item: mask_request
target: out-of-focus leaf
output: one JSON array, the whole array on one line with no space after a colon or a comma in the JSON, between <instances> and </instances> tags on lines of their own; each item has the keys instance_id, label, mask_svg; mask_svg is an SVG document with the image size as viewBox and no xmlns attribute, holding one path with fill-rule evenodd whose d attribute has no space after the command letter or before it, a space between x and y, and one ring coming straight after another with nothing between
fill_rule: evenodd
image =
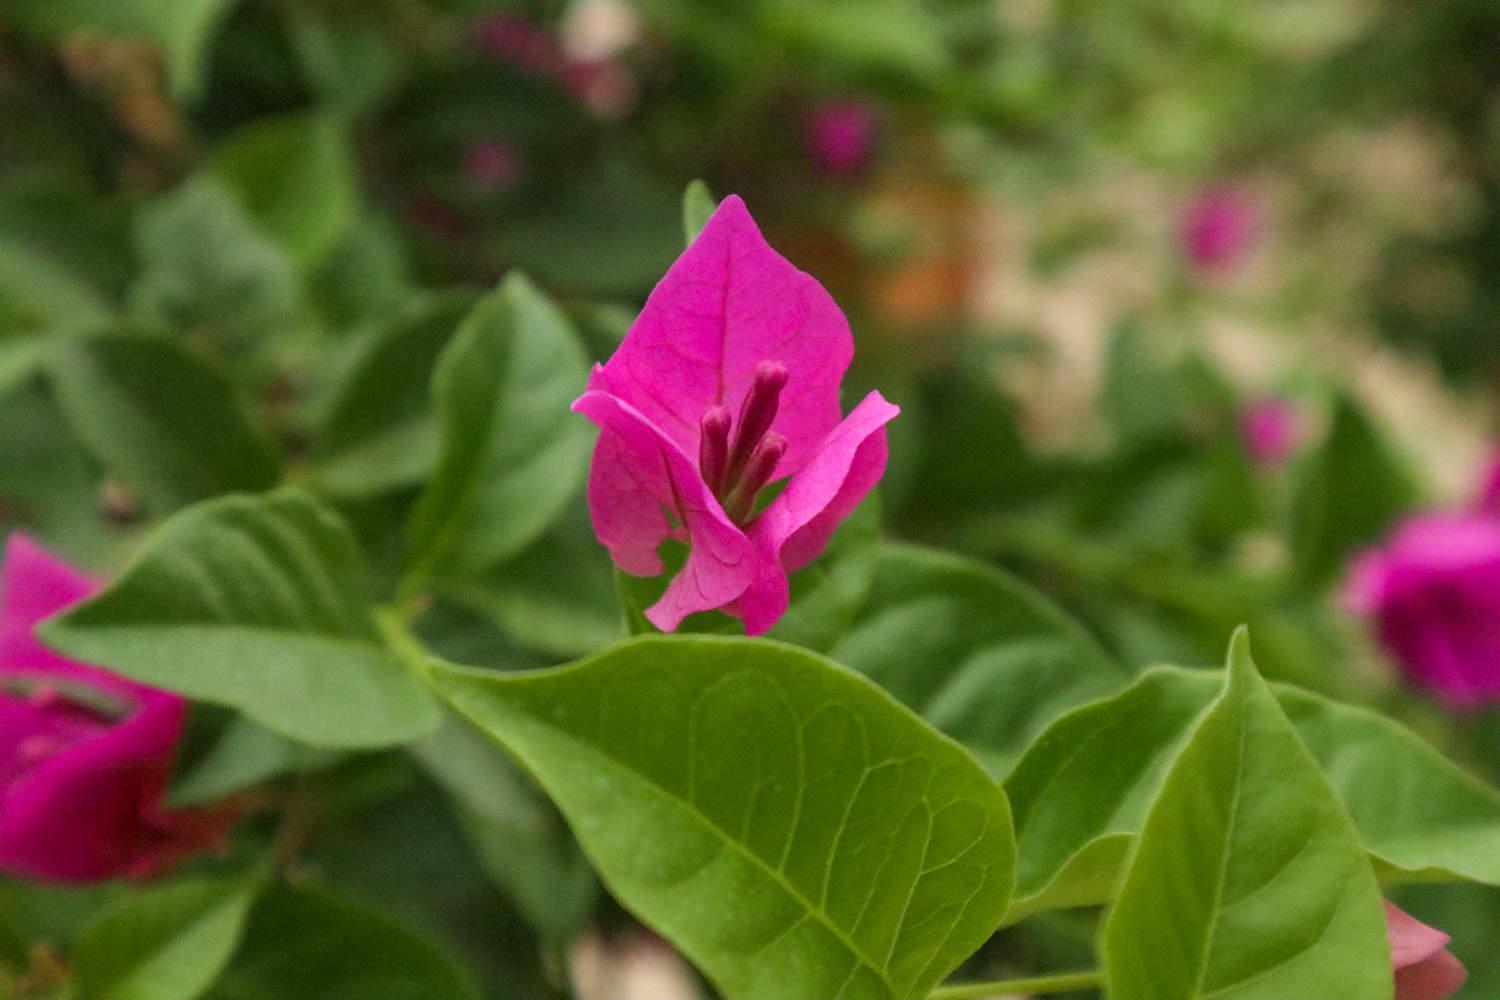
<instances>
[{"instance_id":1,"label":"out-of-focus leaf","mask_svg":"<svg viewBox=\"0 0 1500 1000\"><path fill-rule=\"evenodd\" d=\"M1374 542L1400 513L1416 501L1416 491L1410 475L1364 412L1348 397L1342 394L1335 399L1330 427L1324 443L1308 458L1301 469L1291 509L1290 545L1296 577L1306 586L1319 586L1337 579L1357 546Z\"/></svg>"},{"instance_id":2,"label":"out-of-focus leaf","mask_svg":"<svg viewBox=\"0 0 1500 1000\"><path fill-rule=\"evenodd\" d=\"M194 698L234 707L275 732L309 744L334 747L371 747L408 742L434 729L439 719L437 707L411 671L384 646L368 609L358 553L344 524L296 490L286 490L259 497L230 497L202 504L173 517L151 536L137 557L109 588L45 626L45 641L74 657Z\"/></svg>"},{"instance_id":3,"label":"out-of-focus leaf","mask_svg":"<svg viewBox=\"0 0 1500 1000\"><path fill-rule=\"evenodd\" d=\"M441 422L442 444L436 470L413 515L410 529L412 577L465 579L483 575L536 540L557 516L581 482L593 433L587 422L568 414L567 405L584 390L588 359L564 315L523 277L513 274L473 308L440 358L434 376L433 394Z\"/></svg>"},{"instance_id":4,"label":"out-of-focus leaf","mask_svg":"<svg viewBox=\"0 0 1500 1000\"><path fill-rule=\"evenodd\" d=\"M77 977L84 997L105 1000L192 1000L206 991L227 964L242 933L246 917L260 886L251 879L197 880L122 895L88 923L81 934L74 958Z\"/></svg>"},{"instance_id":5,"label":"out-of-focus leaf","mask_svg":"<svg viewBox=\"0 0 1500 1000\"><path fill-rule=\"evenodd\" d=\"M862 678L813 654L762 640L675 636L637 638L575 665L531 674L503 674L433 665L433 681L454 706L522 759L560 806L602 877L620 900L673 941L735 1000L844 995L887 999L923 997L988 937L1006 907L1014 858L1005 796L968 755Z\"/></svg>"},{"instance_id":6,"label":"out-of-focus leaf","mask_svg":"<svg viewBox=\"0 0 1500 1000\"><path fill-rule=\"evenodd\" d=\"M412 747L414 755L454 800L461 826L486 872L507 892L546 939L563 943L581 928L597 897L597 882L560 818L530 781L493 742L460 717L452 716L436 733Z\"/></svg>"},{"instance_id":7,"label":"out-of-focus leaf","mask_svg":"<svg viewBox=\"0 0 1500 1000\"><path fill-rule=\"evenodd\" d=\"M952 64L942 40L938 22L926 6L894 0L832 0L814 5L799 4L794 0L776 0L760 5L767 29L786 41L803 48L814 59L831 61L855 72L886 79L893 77L935 82Z\"/></svg>"},{"instance_id":8,"label":"out-of-focus leaf","mask_svg":"<svg viewBox=\"0 0 1500 1000\"><path fill-rule=\"evenodd\" d=\"M44 386L36 382L0 399L0 425L6 429L0 436L0 536L15 530L28 530L58 552L85 565L97 565L118 536L100 515L98 497L99 467L75 439L65 419Z\"/></svg>"},{"instance_id":9,"label":"out-of-focus leaf","mask_svg":"<svg viewBox=\"0 0 1500 1000\"><path fill-rule=\"evenodd\" d=\"M315 477L319 489L340 497L363 497L420 482L429 473L436 461L440 437L429 394L435 363L474 301L468 293L451 293L418 300L368 337L360 354L333 392L333 397L314 442Z\"/></svg>"},{"instance_id":10,"label":"out-of-focus leaf","mask_svg":"<svg viewBox=\"0 0 1500 1000\"><path fill-rule=\"evenodd\" d=\"M234 386L224 375L169 339L119 334L71 340L57 346L47 367L61 407L83 442L152 509L163 514L193 502L236 490L263 490L275 484L280 474L279 459L236 401Z\"/></svg>"},{"instance_id":11,"label":"out-of-focus leaf","mask_svg":"<svg viewBox=\"0 0 1500 1000\"><path fill-rule=\"evenodd\" d=\"M243 205L253 220L282 247L291 259L304 268L316 265L330 252L354 219L356 196L355 170L346 122L329 114L310 113L258 120L231 136L215 153L212 171Z\"/></svg>"},{"instance_id":12,"label":"out-of-focus leaf","mask_svg":"<svg viewBox=\"0 0 1500 1000\"><path fill-rule=\"evenodd\" d=\"M321 759L317 752L301 746L242 716L235 715L226 724L211 748L172 784L168 802L175 806L191 806L211 803L295 770Z\"/></svg>"},{"instance_id":13,"label":"out-of-focus leaf","mask_svg":"<svg viewBox=\"0 0 1500 1000\"><path fill-rule=\"evenodd\" d=\"M52 176L8 177L0 193L0 329L81 329L109 320L122 297L132 264L125 215L120 206Z\"/></svg>"},{"instance_id":14,"label":"out-of-focus leaf","mask_svg":"<svg viewBox=\"0 0 1500 1000\"><path fill-rule=\"evenodd\" d=\"M427 936L380 913L321 888L281 886L270 891L254 906L241 948L212 995L217 1000L287 1000L292 997L325 1000L480 1000L470 974Z\"/></svg>"},{"instance_id":15,"label":"out-of-focus leaf","mask_svg":"<svg viewBox=\"0 0 1500 1000\"><path fill-rule=\"evenodd\" d=\"M825 550L818 558L791 577L790 604L788 610L768 633L767 637L826 653L846 634L873 586L882 549L880 528L881 508L877 495L871 495L841 524Z\"/></svg>"},{"instance_id":16,"label":"out-of-focus leaf","mask_svg":"<svg viewBox=\"0 0 1500 1000\"><path fill-rule=\"evenodd\" d=\"M685 243L692 244L718 206L718 202L712 194L706 183L700 179L690 182L684 190L682 212Z\"/></svg>"},{"instance_id":17,"label":"out-of-focus leaf","mask_svg":"<svg viewBox=\"0 0 1500 1000\"><path fill-rule=\"evenodd\" d=\"M1037 733L1063 711L1118 689L1130 677L1083 628L1042 596L999 570L955 555L889 543L881 548L874 586L852 627L831 650L832 658L859 669L943 731L968 746L994 775L1003 774Z\"/></svg>"},{"instance_id":18,"label":"out-of-focus leaf","mask_svg":"<svg viewBox=\"0 0 1500 1000\"><path fill-rule=\"evenodd\" d=\"M1226 686L1175 759L1148 814L1102 936L1108 994L1115 1000L1245 1000L1301 996L1343 1000L1390 1000L1393 988L1384 911L1378 883L1351 821L1270 690L1254 669L1243 630L1232 645Z\"/></svg>"}]
</instances>

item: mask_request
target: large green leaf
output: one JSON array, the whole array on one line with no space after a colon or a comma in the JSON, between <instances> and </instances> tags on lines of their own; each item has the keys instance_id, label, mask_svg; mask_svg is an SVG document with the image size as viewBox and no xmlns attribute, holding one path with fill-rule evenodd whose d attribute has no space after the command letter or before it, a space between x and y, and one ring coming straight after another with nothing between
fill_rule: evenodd
<instances>
[{"instance_id":1,"label":"large green leaf","mask_svg":"<svg viewBox=\"0 0 1500 1000\"><path fill-rule=\"evenodd\" d=\"M146 336L112 335L72 340L57 347L48 367L61 407L83 442L153 510L166 513L193 502L236 490L255 491L275 485L280 473L277 456L237 403L232 383L222 374L170 340Z\"/></svg>"},{"instance_id":2,"label":"large green leaf","mask_svg":"<svg viewBox=\"0 0 1500 1000\"><path fill-rule=\"evenodd\" d=\"M442 447L436 471L414 513L411 526L414 577L469 578L483 574L534 542L559 514L580 483L593 433L586 421L568 416L567 405L583 391L588 368L584 351L565 317L526 278L514 273L474 307L439 360L432 393L442 422Z\"/></svg>"},{"instance_id":3,"label":"large green leaf","mask_svg":"<svg viewBox=\"0 0 1500 1000\"><path fill-rule=\"evenodd\" d=\"M1393 520L1416 501L1416 490L1409 473L1365 413L1349 398L1340 394L1335 401L1330 429L1321 447L1308 458L1300 473L1292 503L1289 546L1296 575L1305 585L1320 585L1337 578L1355 547L1374 542Z\"/></svg>"},{"instance_id":4,"label":"large green leaf","mask_svg":"<svg viewBox=\"0 0 1500 1000\"><path fill-rule=\"evenodd\" d=\"M407 742L432 729L438 722L437 706L405 665L385 649L364 600L362 575L354 542L340 521L297 491L286 490L260 497L228 497L192 508L164 523L115 582L102 593L46 626L45 640L72 656L190 697L234 707L274 731L306 743L331 746L375 746Z\"/></svg>"},{"instance_id":5,"label":"large green leaf","mask_svg":"<svg viewBox=\"0 0 1500 1000\"><path fill-rule=\"evenodd\" d=\"M253 909L243 945L212 996L218 1000L287 1000L297 998L324 1000L480 1000L471 976L429 938L381 913L314 887L278 887L263 897Z\"/></svg>"},{"instance_id":6,"label":"large green leaf","mask_svg":"<svg viewBox=\"0 0 1500 1000\"><path fill-rule=\"evenodd\" d=\"M429 396L435 364L474 300L468 293L451 293L419 299L369 336L343 378L338 382L314 443L315 476L319 489L341 497L361 497L421 482L431 470L438 454L439 435Z\"/></svg>"},{"instance_id":7,"label":"large green leaf","mask_svg":"<svg viewBox=\"0 0 1500 1000\"><path fill-rule=\"evenodd\" d=\"M1156 667L1120 695L1076 709L1052 724L1026 753L1006 783L1014 809L1019 851L1016 898L1010 921L1039 909L1098 903L1108 900L1121 866L1166 771L1220 685L1219 673ZM1500 795L1432 750L1407 730L1380 715L1284 685L1272 685L1277 698L1353 820L1360 839L1388 877L1400 880L1463 878L1500 884Z\"/></svg>"},{"instance_id":8,"label":"large green leaf","mask_svg":"<svg viewBox=\"0 0 1500 1000\"><path fill-rule=\"evenodd\" d=\"M230 880L195 880L123 895L92 919L82 932L74 957L77 977L85 1000L191 1000L206 991L228 962L244 928L245 920L259 886L251 879Z\"/></svg>"},{"instance_id":9,"label":"large green leaf","mask_svg":"<svg viewBox=\"0 0 1500 1000\"><path fill-rule=\"evenodd\" d=\"M1129 675L1077 624L1042 596L999 570L965 558L910 546L888 544L882 547L873 587L853 625L829 654L837 661L858 668L949 735L966 744L994 774L1002 774L1037 733L1061 711L1118 689Z\"/></svg>"},{"instance_id":10,"label":"large green leaf","mask_svg":"<svg viewBox=\"0 0 1500 1000\"><path fill-rule=\"evenodd\" d=\"M810 653L765 640L653 636L631 640L587 661L550 671L505 675L435 665L433 682L456 707L520 757L562 808L596 867L619 899L670 938L734 1000L922 997L989 936L1004 910L1012 880L1013 849L1006 798L966 753L858 676Z\"/></svg>"},{"instance_id":11,"label":"large green leaf","mask_svg":"<svg viewBox=\"0 0 1500 1000\"><path fill-rule=\"evenodd\" d=\"M1173 763L1148 816L1103 934L1106 980L1111 1000L1274 1000L1315 996L1323 1000L1389 1000L1394 991L1383 906L1377 879L1348 816L1252 662L1243 630L1232 645L1226 686Z\"/></svg>"},{"instance_id":12,"label":"large green leaf","mask_svg":"<svg viewBox=\"0 0 1500 1000\"><path fill-rule=\"evenodd\" d=\"M304 266L314 265L325 257L354 219L356 200L355 168L346 123L332 114L310 113L258 120L231 136L216 152L212 171L238 198L262 230L278 242L293 260Z\"/></svg>"}]
</instances>

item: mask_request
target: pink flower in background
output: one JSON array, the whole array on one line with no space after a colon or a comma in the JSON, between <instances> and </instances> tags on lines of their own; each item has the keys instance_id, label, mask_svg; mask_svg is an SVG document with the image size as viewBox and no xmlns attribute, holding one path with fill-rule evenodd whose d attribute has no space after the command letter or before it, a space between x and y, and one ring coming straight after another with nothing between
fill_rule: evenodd
<instances>
[{"instance_id":1,"label":"pink flower in background","mask_svg":"<svg viewBox=\"0 0 1500 1000\"><path fill-rule=\"evenodd\" d=\"M636 576L656 576L665 569L657 549L669 537L691 545L687 562L646 617L669 632L691 613L717 608L743 618L749 635L763 634L785 612L789 600L787 575L818 557L840 521L852 511L882 476L888 456L884 425L900 411L873 391L846 417L841 417L839 386L854 352L847 319L821 285L769 247L739 197L730 196L664 276L610 361L593 371L587 391L572 406L602 428L592 461L588 493L594 527L619 568ZM761 510L762 490L784 479L786 487Z\"/></svg>"},{"instance_id":2,"label":"pink flower in background","mask_svg":"<svg viewBox=\"0 0 1500 1000\"><path fill-rule=\"evenodd\" d=\"M1500 449L1491 456L1475 505L1476 509L1495 516L1500 516Z\"/></svg>"},{"instance_id":3,"label":"pink flower in background","mask_svg":"<svg viewBox=\"0 0 1500 1000\"><path fill-rule=\"evenodd\" d=\"M90 596L98 587L22 535L9 539L0 573L0 873L54 882L91 882L116 877L146 877L221 841L235 814L235 809L168 810L162 802L188 707L181 697L144 686L89 665L65 659L39 645L32 632L39 622Z\"/></svg>"},{"instance_id":4,"label":"pink flower in background","mask_svg":"<svg viewBox=\"0 0 1500 1000\"><path fill-rule=\"evenodd\" d=\"M554 73L559 70L564 57L550 34L538 23L526 16L515 14L496 14L477 19L472 26L473 37L483 52L526 71L540 73Z\"/></svg>"},{"instance_id":5,"label":"pink flower in background","mask_svg":"<svg viewBox=\"0 0 1500 1000\"><path fill-rule=\"evenodd\" d=\"M879 124L878 110L872 102L856 99L825 101L815 108L809 120L807 139L810 153L815 164L823 173L835 177L846 177L862 172L873 156Z\"/></svg>"},{"instance_id":6,"label":"pink flower in background","mask_svg":"<svg viewBox=\"0 0 1500 1000\"><path fill-rule=\"evenodd\" d=\"M1218 187L1205 190L1189 204L1182 222L1181 239L1185 255L1194 267L1205 272L1224 272L1241 260L1251 245L1256 227L1256 211L1254 205L1245 193L1230 188Z\"/></svg>"},{"instance_id":7,"label":"pink flower in background","mask_svg":"<svg viewBox=\"0 0 1500 1000\"><path fill-rule=\"evenodd\" d=\"M1394 1000L1445 1000L1457 993L1467 980L1467 972L1459 960L1445 948L1450 939L1448 935L1415 919L1390 902L1385 901L1388 933L1396 984Z\"/></svg>"},{"instance_id":8,"label":"pink flower in background","mask_svg":"<svg viewBox=\"0 0 1500 1000\"><path fill-rule=\"evenodd\" d=\"M1303 439L1303 422L1298 409L1290 401L1275 397L1266 397L1250 402L1242 411L1240 417L1240 431L1246 451L1254 463L1264 469L1280 468L1295 452Z\"/></svg>"},{"instance_id":9,"label":"pink flower in background","mask_svg":"<svg viewBox=\"0 0 1500 1000\"><path fill-rule=\"evenodd\" d=\"M1379 548L1362 554L1352 569L1346 595L1352 608L1372 617L1379 636L1411 682L1430 691L1453 709L1474 709L1500 700L1500 520L1483 513L1427 513L1407 519Z\"/></svg>"},{"instance_id":10,"label":"pink flower in background","mask_svg":"<svg viewBox=\"0 0 1500 1000\"><path fill-rule=\"evenodd\" d=\"M510 187L519 178L521 170L520 157L512 145L504 140L488 140L475 143L468 148L463 157L463 172L473 186L489 191L500 191Z\"/></svg>"}]
</instances>

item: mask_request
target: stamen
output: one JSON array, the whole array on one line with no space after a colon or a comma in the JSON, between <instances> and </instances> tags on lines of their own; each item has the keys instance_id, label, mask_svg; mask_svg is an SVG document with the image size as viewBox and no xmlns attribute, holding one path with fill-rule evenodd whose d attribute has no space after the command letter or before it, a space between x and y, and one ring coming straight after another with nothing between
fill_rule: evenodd
<instances>
[{"instance_id":1,"label":"stamen","mask_svg":"<svg viewBox=\"0 0 1500 1000\"><path fill-rule=\"evenodd\" d=\"M699 466L705 482L714 494L718 495L723 487L729 452L729 434L731 426L731 416L727 408L715 405L704 414L700 422L700 443Z\"/></svg>"},{"instance_id":2,"label":"stamen","mask_svg":"<svg viewBox=\"0 0 1500 1000\"><path fill-rule=\"evenodd\" d=\"M786 452L787 438L777 432L767 432L755 447L740 479L732 488L724 503L725 512L736 524L744 524L753 511L757 494L771 479L779 462Z\"/></svg>"},{"instance_id":3,"label":"stamen","mask_svg":"<svg viewBox=\"0 0 1500 1000\"><path fill-rule=\"evenodd\" d=\"M778 409L779 397L788 380L788 370L780 361L760 361L755 370L753 383L743 401L724 480L725 488L732 491L743 476L758 444L774 422Z\"/></svg>"}]
</instances>

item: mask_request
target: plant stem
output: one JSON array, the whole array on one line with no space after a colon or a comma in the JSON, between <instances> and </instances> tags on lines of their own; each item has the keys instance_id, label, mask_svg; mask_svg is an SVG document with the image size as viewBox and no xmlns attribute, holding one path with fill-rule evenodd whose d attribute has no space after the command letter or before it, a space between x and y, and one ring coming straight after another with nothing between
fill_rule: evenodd
<instances>
[{"instance_id":1,"label":"plant stem","mask_svg":"<svg viewBox=\"0 0 1500 1000\"><path fill-rule=\"evenodd\" d=\"M928 1000L987 1000L992 997L1000 997L1012 995L1056 993L1093 988L1102 985L1102 974L1096 970L1090 970L1021 979L968 984L958 984L941 987L930 993Z\"/></svg>"}]
</instances>

